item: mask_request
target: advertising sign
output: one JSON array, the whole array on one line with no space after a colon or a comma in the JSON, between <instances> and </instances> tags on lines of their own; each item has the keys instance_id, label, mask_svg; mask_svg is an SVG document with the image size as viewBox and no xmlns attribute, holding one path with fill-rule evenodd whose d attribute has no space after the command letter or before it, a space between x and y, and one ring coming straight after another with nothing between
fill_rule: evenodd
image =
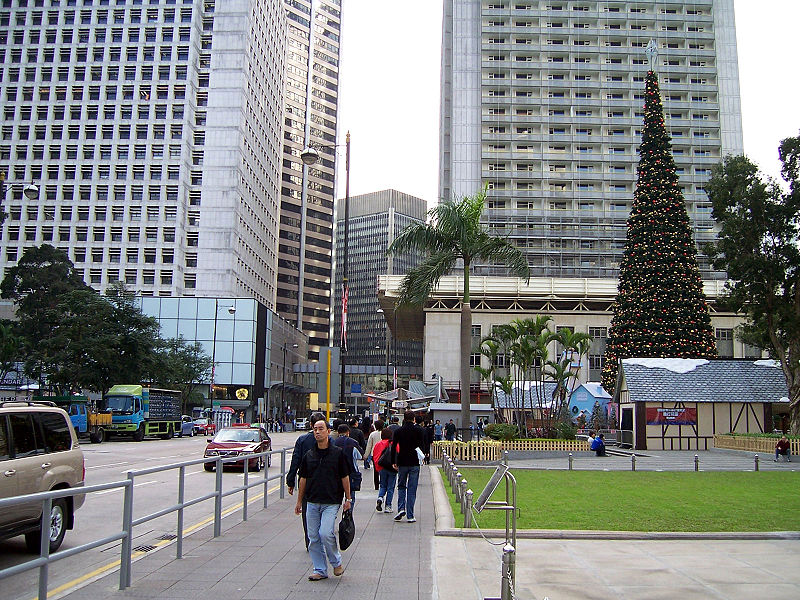
<instances>
[{"instance_id":1,"label":"advertising sign","mask_svg":"<svg viewBox=\"0 0 800 600\"><path fill-rule=\"evenodd\" d=\"M646 410L646 421L647 425L697 425L697 408L671 408L649 407Z\"/></svg>"}]
</instances>

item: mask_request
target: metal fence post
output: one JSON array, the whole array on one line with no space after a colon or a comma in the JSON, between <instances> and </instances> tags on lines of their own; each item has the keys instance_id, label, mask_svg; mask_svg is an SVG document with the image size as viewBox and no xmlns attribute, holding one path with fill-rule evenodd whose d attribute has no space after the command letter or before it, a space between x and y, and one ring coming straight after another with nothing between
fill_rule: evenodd
<instances>
[{"instance_id":1,"label":"metal fence post","mask_svg":"<svg viewBox=\"0 0 800 600\"><path fill-rule=\"evenodd\" d=\"M281 451L281 480L279 485L280 491L280 499L284 499L286 486L285 482L286 476L286 457L287 449L283 448ZM267 483L265 483L265 508L266 506L266 501Z\"/></svg>"},{"instance_id":2,"label":"metal fence post","mask_svg":"<svg viewBox=\"0 0 800 600\"><path fill-rule=\"evenodd\" d=\"M123 532L126 534L122 541L121 548L120 577L120 590L124 590L131 585L131 565L132 547L133 527L132 523L133 519L133 494L134 476L132 472L128 472L128 476L129 484L125 487L123 507Z\"/></svg>"},{"instance_id":3,"label":"metal fence post","mask_svg":"<svg viewBox=\"0 0 800 600\"><path fill-rule=\"evenodd\" d=\"M249 460L245 455L245 459L243 463L243 491L242 520L247 522L248 512L248 495L249 465Z\"/></svg>"},{"instance_id":4,"label":"metal fence post","mask_svg":"<svg viewBox=\"0 0 800 600\"><path fill-rule=\"evenodd\" d=\"M570 471L573 470L573 454L570 452L568 456L569 465L569 469Z\"/></svg>"},{"instance_id":5,"label":"metal fence post","mask_svg":"<svg viewBox=\"0 0 800 600\"><path fill-rule=\"evenodd\" d=\"M631 470L634 471L636 470L636 457L633 453L631 456Z\"/></svg>"},{"instance_id":6,"label":"metal fence post","mask_svg":"<svg viewBox=\"0 0 800 600\"><path fill-rule=\"evenodd\" d=\"M699 471L699 456L696 454L695 453L694 460L694 469L696 472Z\"/></svg>"},{"instance_id":7,"label":"metal fence post","mask_svg":"<svg viewBox=\"0 0 800 600\"><path fill-rule=\"evenodd\" d=\"M178 496L178 502L180 506L178 510L177 537L177 541L176 558L181 559L182 557L183 536L184 516L184 511L183 506L185 495L185 466L181 466L179 469Z\"/></svg>"},{"instance_id":8,"label":"metal fence post","mask_svg":"<svg viewBox=\"0 0 800 600\"><path fill-rule=\"evenodd\" d=\"M465 528L471 528L471 510L473 502L473 491L470 489L468 489L465 495L464 525L462 526Z\"/></svg>"},{"instance_id":9,"label":"metal fence post","mask_svg":"<svg viewBox=\"0 0 800 600\"><path fill-rule=\"evenodd\" d=\"M214 530L213 537L218 537L221 535L222 501L222 485L223 465L222 460L219 456L216 461L216 479L215 490L216 494L215 498L214 519Z\"/></svg>"},{"instance_id":10,"label":"metal fence post","mask_svg":"<svg viewBox=\"0 0 800 600\"><path fill-rule=\"evenodd\" d=\"M515 548L511 543L506 543L503 548L502 567L501 590L501 600L514 600L514 587L513 576L515 565Z\"/></svg>"},{"instance_id":11,"label":"metal fence post","mask_svg":"<svg viewBox=\"0 0 800 600\"><path fill-rule=\"evenodd\" d=\"M50 553L49 545L50 523L52 508L52 498L49 497L42 501L42 515L40 521L41 530L40 533L40 558L48 558ZM46 562L39 567L39 588L38 598L43 599L47 599L48 575L48 563ZM66 522L62 525L66 528Z\"/></svg>"},{"instance_id":12,"label":"metal fence post","mask_svg":"<svg viewBox=\"0 0 800 600\"><path fill-rule=\"evenodd\" d=\"M755 471L759 471L759 458L758 454L755 454L754 459L754 469Z\"/></svg>"}]
</instances>

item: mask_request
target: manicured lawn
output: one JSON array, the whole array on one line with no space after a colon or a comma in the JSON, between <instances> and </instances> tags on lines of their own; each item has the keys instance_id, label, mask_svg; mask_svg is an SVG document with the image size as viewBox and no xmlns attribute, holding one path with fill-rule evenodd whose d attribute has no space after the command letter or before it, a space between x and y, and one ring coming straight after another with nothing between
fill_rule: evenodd
<instances>
[{"instance_id":1,"label":"manicured lawn","mask_svg":"<svg viewBox=\"0 0 800 600\"><path fill-rule=\"evenodd\" d=\"M800 472L618 472L511 470L517 481L518 529L552 529L642 531L800 531ZM460 468L477 498L495 469ZM476 519L481 528L505 528L504 511L484 510ZM463 516L450 493L457 527L463 526ZM505 500L505 486L502 480L492 500ZM446 490L451 491L443 474Z\"/></svg>"}]
</instances>

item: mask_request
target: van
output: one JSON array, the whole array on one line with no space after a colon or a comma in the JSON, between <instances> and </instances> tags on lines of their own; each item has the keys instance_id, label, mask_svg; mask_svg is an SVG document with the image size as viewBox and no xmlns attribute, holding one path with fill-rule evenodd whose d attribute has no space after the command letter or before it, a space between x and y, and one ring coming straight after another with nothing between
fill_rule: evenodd
<instances>
[{"instance_id":1,"label":"van","mask_svg":"<svg viewBox=\"0 0 800 600\"><path fill-rule=\"evenodd\" d=\"M84 457L69 416L52 402L6 401L0 403L0 498L5 498L67 488L80 488L84 486L85 472ZM41 544L41 520L42 502L38 501L7 507L0 512L0 540L24 534L27 548L30 552L39 553ZM85 494L53 499L50 516L49 551L54 553L60 546L67 530L74 528L74 513L84 503Z\"/></svg>"}]
</instances>

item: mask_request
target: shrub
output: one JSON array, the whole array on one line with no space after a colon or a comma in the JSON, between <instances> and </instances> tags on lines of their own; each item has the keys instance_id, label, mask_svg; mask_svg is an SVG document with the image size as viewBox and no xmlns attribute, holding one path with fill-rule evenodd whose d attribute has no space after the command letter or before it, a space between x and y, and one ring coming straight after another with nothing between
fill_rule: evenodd
<instances>
[{"instance_id":1,"label":"shrub","mask_svg":"<svg viewBox=\"0 0 800 600\"><path fill-rule=\"evenodd\" d=\"M508 441L515 439L519 436L519 429L516 425L510 424L489 424L484 431L487 436L495 440Z\"/></svg>"},{"instance_id":2,"label":"shrub","mask_svg":"<svg viewBox=\"0 0 800 600\"><path fill-rule=\"evenodd\" d=\"M570 440L576 439L577 430L577 426L570 423L561 422L556 425L557 439Z\"/></svg>"}]
</instances>

